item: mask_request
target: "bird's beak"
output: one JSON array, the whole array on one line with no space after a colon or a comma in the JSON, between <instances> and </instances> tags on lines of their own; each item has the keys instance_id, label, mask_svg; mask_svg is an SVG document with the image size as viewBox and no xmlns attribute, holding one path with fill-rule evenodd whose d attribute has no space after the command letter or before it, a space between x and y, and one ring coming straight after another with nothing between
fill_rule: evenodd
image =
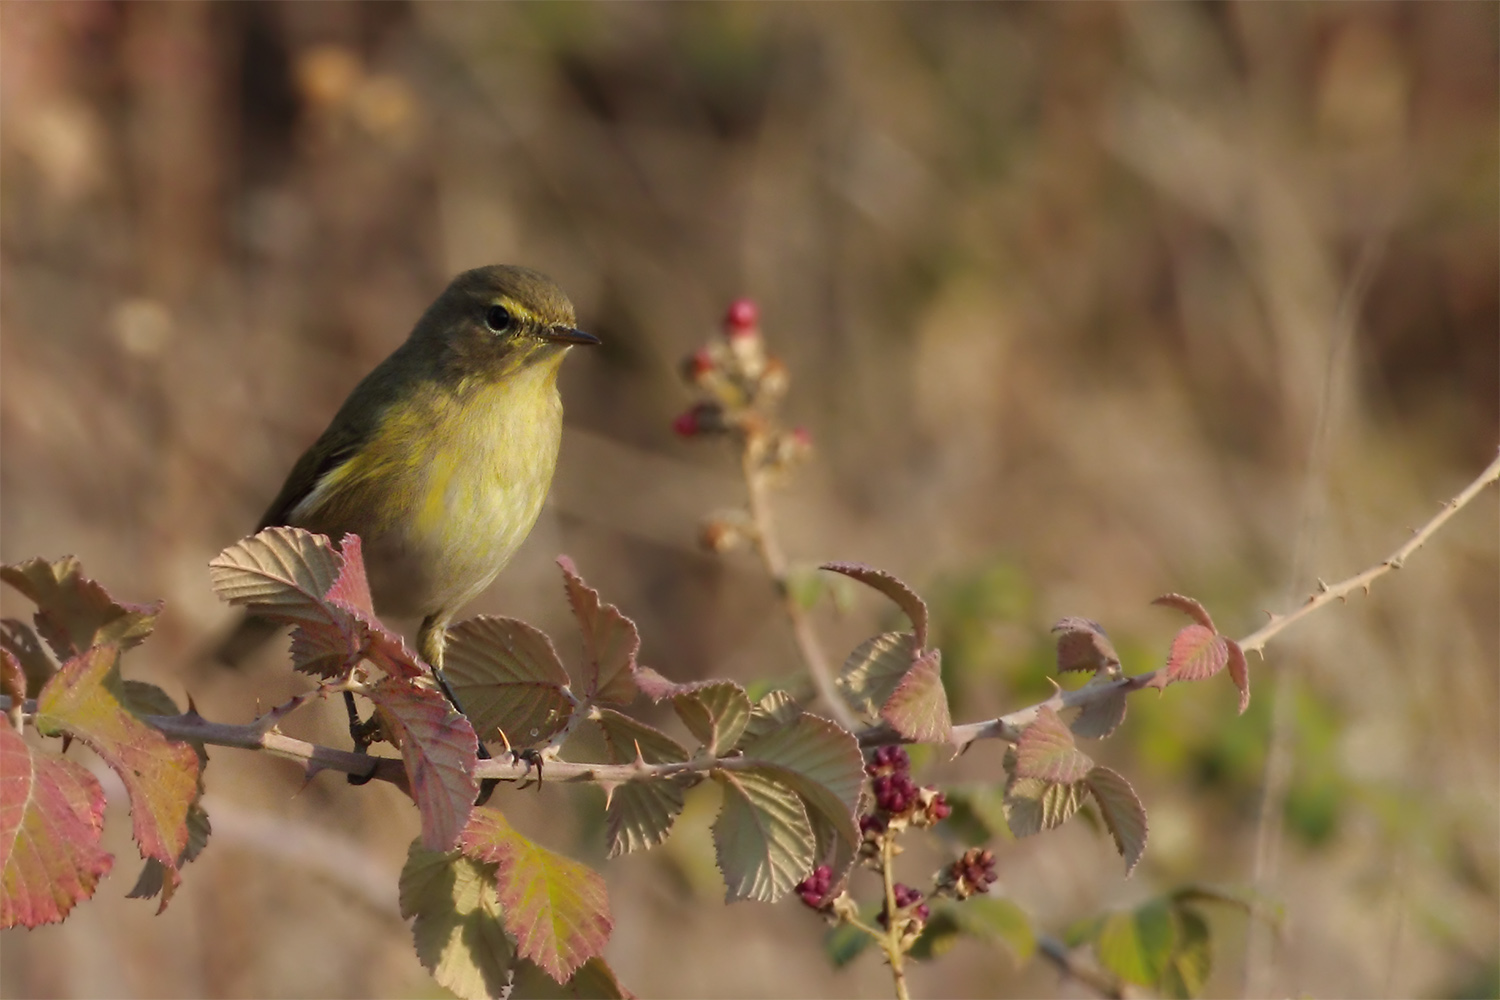
<instances>
[{"instance_id":1,"label":"bird's beak","mask_svg":"<svg viewBox=\"0 0 1500 1000\"><path fill-rule=\"evenodd\" d=\"M563 326L554 326L548 328L541 333L542 339L552 342L573 345L598 345L602 342L595 336L580 330Z\"/></svg>"}]
</instances>

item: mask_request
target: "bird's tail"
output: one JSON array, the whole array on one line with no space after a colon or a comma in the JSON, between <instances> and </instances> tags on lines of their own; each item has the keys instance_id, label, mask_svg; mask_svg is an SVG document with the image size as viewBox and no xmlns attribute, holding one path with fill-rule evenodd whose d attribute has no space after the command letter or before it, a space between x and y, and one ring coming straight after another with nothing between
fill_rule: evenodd
<instances>
[{"instance_id":1,"label":"bird's tail","mask_svg":"<svg viewBox=\"0 0 1500 1000\"><path fill-rule=\"evenodd\" d=\"M239 667L276 635L280 628L278 624L262 617L247 615L224 639L213 652L212 658L224 666Z\"/></svg>"}]
</instances>

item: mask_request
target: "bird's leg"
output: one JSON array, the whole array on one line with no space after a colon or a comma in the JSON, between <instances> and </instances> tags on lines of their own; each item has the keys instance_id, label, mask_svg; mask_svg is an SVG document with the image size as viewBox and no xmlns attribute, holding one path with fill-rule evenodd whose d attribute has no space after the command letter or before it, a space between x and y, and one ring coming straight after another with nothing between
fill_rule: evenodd
<instances>
[{"instance_id":1,"label":"bird's leg","mask_svg":"<svg viewBox=\"0 0 1500 1000\"><path fill-rule=\"evenodd\" d=\"M456 711L468 718L456 695L442 673L442 663L450 615L439 612L427 616L420 626L417 639L419 653L432 669L434 678L443 694ZM498 783L498 779L482 779L474 805L479 806L487 803ZM477 741L477 760L491 759L491 755L482 741Z\"/></svg>"}]
</instances>

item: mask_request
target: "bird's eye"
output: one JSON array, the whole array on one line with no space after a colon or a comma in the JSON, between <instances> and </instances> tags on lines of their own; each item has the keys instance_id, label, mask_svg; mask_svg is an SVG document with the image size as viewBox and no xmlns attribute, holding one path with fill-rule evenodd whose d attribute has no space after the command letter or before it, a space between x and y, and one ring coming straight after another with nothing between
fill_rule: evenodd
<instances>
[{"instance_id":1,"label":"bird's eye","mask_svg":"<svg viewBox=\"0 0 1500 1000\"><path fill-rule=\"evenodd\" d=\"M498 334L509 331L513 323L513 318L511 314L503 305L491 305L485 313L485 324L493 332Z\"/></svg>"}]
</instances>

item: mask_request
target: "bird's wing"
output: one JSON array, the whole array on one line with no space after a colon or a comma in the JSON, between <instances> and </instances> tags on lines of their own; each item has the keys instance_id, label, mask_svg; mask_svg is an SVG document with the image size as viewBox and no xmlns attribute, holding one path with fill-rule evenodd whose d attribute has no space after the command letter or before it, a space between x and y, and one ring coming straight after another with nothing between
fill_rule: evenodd
<instances>
[{"instance_id":1,"label":"bird's wing","mask_svg":"<svg viewBox=\"0 0 1500 1000\"><path fill-rule=\"evenodd\" d=\"M262 517L257 531L272 526L287 525L295 508L312 492L324 477L357 453L369 436L369 425L363 421L352 421L341 425L337 419L299 459L289 474L281 490Z\"/></svg>"}]
</instances>

